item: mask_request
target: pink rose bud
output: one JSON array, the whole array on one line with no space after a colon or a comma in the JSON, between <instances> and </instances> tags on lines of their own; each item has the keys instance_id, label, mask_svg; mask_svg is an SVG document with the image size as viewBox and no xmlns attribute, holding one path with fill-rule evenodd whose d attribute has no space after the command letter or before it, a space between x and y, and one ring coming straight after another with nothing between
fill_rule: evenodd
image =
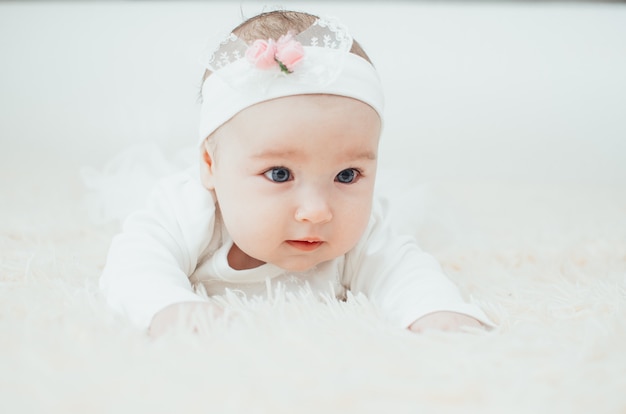
<instances>
[{"instance_id":1,"label":"pink rose bud","mask_svg":"<svg viewBox=\"0 0 626 414\"><path fill-rule=\"evenodd\" d=\"M288 34L280 37L276 44L277 51L276 52L276 59L287 68L289 72L293 72L296 65L301 61L304 56L304 49L301 43L293 39L292 35Z\"/></svg>"},{"instance_id":2,"label":"pink rose bud","mask_svg":"<svg viewBox=\"0 0 626 414\"><path fill-rule=\"evenodd\" d=\"M276 49L276 43L272 40L266 41L258 38L247 50L245 55L249 62L250 62L259 69L269 69L276 66L277 62L275 61Z\"/></svg>"}]
</instances>

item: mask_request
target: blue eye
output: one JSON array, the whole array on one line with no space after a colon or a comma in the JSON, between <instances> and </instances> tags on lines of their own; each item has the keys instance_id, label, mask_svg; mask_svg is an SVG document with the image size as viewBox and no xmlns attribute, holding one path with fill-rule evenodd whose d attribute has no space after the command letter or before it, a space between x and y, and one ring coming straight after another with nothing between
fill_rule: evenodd
<instances>
[{"instance_id":1,"label":"blue eye","mask_svg":"<svg viewBox=\"0 0 626 414\"><path fill-rule=\"evenodd\" d=\"M288 181L291 179L291 175L290 171L286 168L280 167L276 167L278 168L273 168L264 173L265 177L271 181L280 183Z\"/></svg>"},{"instance_id":2,"label":"blue eye","mask_svg":"<svg viewBox=\"0 0 626 414\"><path fill-rule=\"evenodd\" d=\"M354 169L350 168L352 169L346 169L340 172L336 177L336 181L337 181L344 184L349 184L354 183L358 176L358 171Z\"/></svg>"}]
</instances>

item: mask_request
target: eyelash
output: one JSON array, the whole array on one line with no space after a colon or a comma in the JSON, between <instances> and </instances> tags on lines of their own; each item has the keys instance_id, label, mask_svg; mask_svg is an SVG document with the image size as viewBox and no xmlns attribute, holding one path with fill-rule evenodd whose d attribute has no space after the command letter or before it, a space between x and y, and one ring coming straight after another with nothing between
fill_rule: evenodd
<instances>
[{"instance_id":1,"label":"eyelash","mask_svg":"<svg viewBox=\"0 0 626 414\"><path fill-rule=\"evenodd\" d=\"M285 167L274 167L262 173L269 181L277 183L282 183L290 181L293 179L291 171ZM335 181L347 185L356 183L360 179L362 175L362 171L356 168L348 168L339 172L335 177ZM339 178L344 172L349 172L353 174L350 181L340 181ZM279 178L277 175L279 172L281 175Z\"/></svg>"}]
</instances>

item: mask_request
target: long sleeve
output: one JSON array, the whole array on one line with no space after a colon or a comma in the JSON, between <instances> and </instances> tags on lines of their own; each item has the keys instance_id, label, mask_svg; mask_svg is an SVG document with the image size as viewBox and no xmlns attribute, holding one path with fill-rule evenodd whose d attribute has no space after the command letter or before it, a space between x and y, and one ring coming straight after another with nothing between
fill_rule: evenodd
<instances>
[{"instance_id":1,"label":"long sleeve","mask_svg":"<svg viewBox=\"0 0 626 414\"><path fill-rule=\"evenodd\" d=\"M392 323L402 327L407 327L421 317L436 311L453 311L471 316L488 325L493 325L480 308L464 301L458 289L447 277L436 260L425 252L421 251L413 237L393 234L390 226L386 219L385 206L381 202L375 204L371 220L365 234L357 246L347 256L344 284L356 293L364 293Z\"/></svg>"},{"instance_id":2,"label":"long sleeve","mask_svg":"<svg viewBox=\"0 0 626 414\"><path fill-rule=\"evenodd\" d=\"M122 232L113 239L100 282L100 287L109 305L116 310L123 313L138 326L147 328L156 313L169 305L184 302L204 300L194 293L188 277L195 269L199 258L210 242L215 222L215 206L212 197L188 171L168 178L159 183L145 208L129 216L124 224Z\"/></svg>"}]
</instances>

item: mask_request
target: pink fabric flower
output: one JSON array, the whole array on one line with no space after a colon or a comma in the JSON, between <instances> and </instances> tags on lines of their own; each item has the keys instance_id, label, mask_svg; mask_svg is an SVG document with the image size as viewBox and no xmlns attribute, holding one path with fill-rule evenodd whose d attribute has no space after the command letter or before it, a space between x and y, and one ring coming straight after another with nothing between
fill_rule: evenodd
<instances>
[{"instance_id":1,"label":"pink fabric flower","mask_svg":"<svg viewBox=\"0 0 626 414\"><path fill-rule=\"evenodd\" d=\"M296 41L291 33L280 37L277 42L271 39L267 40L259 39L255 40L245 53L247 60L253 64L256 68L264 70L279 67L284 73L292 73L295 68L304 56L304 49L300 42Z\"/></svg>"},{"instance_id":2,"label":"pink fabric flower","mask_svg":"<svg viewBox=\"0 0 626 414\"><path fill-rule=\"evenodd\" d=\"M301 43L295 40L291 34L286 34L288 35L281 36L276 43L276 59L280 65L282 70L291 73L304 56L304 49Z\"/></svg>"},{"instance_id":3,"label":"pink fabric flower","mask_svg":"<svg viewBox=\"0 0 626 414\"><path fill-rule=\"evenodd\" d=\"M269 69L277 65L276 58L276 53L277 49L276 44L273 40L266 41L261 39L256 39L246 52L246 58L255 66L260 69Z\"/></svg>"}]
</instances>

